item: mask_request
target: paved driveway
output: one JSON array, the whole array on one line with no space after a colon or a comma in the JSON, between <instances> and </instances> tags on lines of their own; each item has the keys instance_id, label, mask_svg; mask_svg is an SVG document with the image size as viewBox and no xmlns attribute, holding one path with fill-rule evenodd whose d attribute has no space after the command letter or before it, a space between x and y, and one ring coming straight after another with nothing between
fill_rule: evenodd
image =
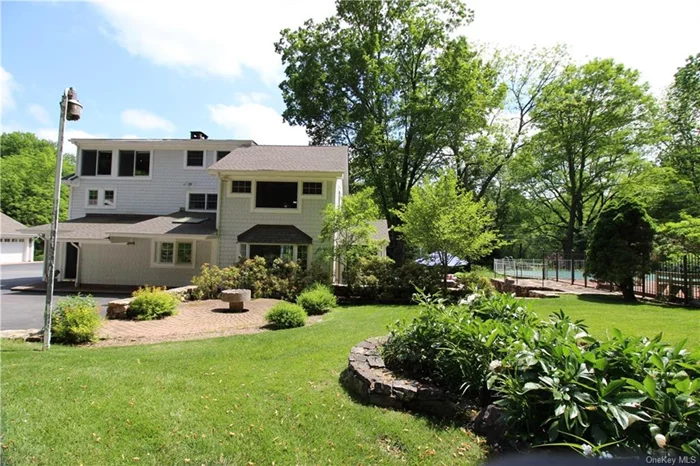
<instances>
[{"instance_id":1,"label":"paved driveway","mask_svg":"<svg viewBox=\"0 0 700 466\"><path fill-rule=\"evenodd\" d=\"M45 293L23 292L14 292L10 289L15 286L32 284L41 281L42 263L32 263L28 264L0 265L0 330L16 330L43 327L43 315L45 303ZM106 311L106 303L115 299L129 297L123 294L102 294L94 296L101 306L102 316ZM64 297L68 293L55 293L54 300Z\"/></svg>"}]
</instances>

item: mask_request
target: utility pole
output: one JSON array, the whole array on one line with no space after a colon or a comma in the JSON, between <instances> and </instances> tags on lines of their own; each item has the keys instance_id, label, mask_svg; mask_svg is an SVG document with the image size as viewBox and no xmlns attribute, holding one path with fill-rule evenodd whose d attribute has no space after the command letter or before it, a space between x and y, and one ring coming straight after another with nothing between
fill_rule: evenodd
<instances>
[{"instance_id":1,"label":"utility pole","mask_svg":"<svg viewBox=\"0 0 700 466\"><path fill-rule=\"evenodd\" d=\"M51 227L45 253L46 266L46 278L47 284L44 316L43 349L47 351L50 347L54 284L55 280L55 264L57 237L62 175L64 128L66 120L71 121L76 121L80 119L82 106L77 99L77 94L72 87L64 90L60 105L60 117L58 135L56 168L54 190L52 218Z\"/></svg>"}]
</instances>

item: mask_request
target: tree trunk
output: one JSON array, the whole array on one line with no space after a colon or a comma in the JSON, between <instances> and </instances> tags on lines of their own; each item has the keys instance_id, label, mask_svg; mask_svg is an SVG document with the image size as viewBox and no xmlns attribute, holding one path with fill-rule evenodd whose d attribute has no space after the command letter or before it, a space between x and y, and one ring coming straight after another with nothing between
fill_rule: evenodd
<instances>
[{"instance_id":1,"label":"tree trunk","mask_svg":"<svg viewBox=\"0 0 700 466\"><path fill-rule=\"evenodd\" d=\"M637 300L634 291L634 283L633 278L629 277L624 279L623 279L619 285L623 296L623 300L631 302L636 302Z\"/></svg>"},{"instance_id":2,"label":"tree trunk","mask_svg":"<svg viewBox=\"0 0 700 466\"><path fill-rule=\"evenodd\" d=\"M390 258L394 260L397 266L403 265L405 261L405 241L402 239L400 234L390 229L389 234L390 243L387 247L387 254Z\"/></svg>"}]
</instances>

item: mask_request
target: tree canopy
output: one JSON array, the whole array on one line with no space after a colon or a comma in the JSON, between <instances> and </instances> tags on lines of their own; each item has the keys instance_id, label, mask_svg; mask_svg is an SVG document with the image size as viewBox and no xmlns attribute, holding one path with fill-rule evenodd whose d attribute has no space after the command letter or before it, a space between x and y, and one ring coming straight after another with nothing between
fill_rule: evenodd
<instances>
[{"instance_id":1,"label":"tree canopy","mask_svg":"<svg viewBox=\"0 0 700 466\"><path fill-rule=\"evenodd\" d=\"M563 251L568 252L577 251L582 252L585 248L585 230L591 226L607 203L614 198L621 180L638 168L641 153L657 141L658 135L655 124L655 102L646 84L639 84L639 73L609 59L601 60L597 59L580 66L568 65L559 77L545 87L538 105L533 109L533 118L538 131L521 152L515 168L524 191L551 214L543 220L561 232Z\"/></svg>"},{"instance_id":2,"label":"tree canopy","mask_svg":"<svg viewBox=\"0 0 700 466\"><path fill-rule=\"evenodd\" d=\"M638 203L623 198L606 206L601 213L594 226L588 247L586 267L588 272L592 274L596 279L613 283L619 286L626 300L635 301L634 286L634 278L649 272L650 262L655 231L652 220L648 216L644 208Z\"/></svg>"},{"instance_id":3,"label":"tree canopy","mask_svg":"<svg viewBox=\"0 0 700 466\"><path fill-rule=\"evenodd\" d=\"M449 257L455 256L472 261L486 256L502 243L493 227L492 216L484 202L474 200L472 193L458 186L458 180L454 171L448 170L439 176L437 180L425 179L423 183L413 188L410 200L403 210L397 210L396 214L401 220L401 225L394 227L405 239L408 243L423 250L424 254L437 253L446 281Z\"/></svg>"},{"instance_id":4,"label":"tree canopy","mask_svg":"<svg viewBox=\"0 0 700 466\"><path fill-rule=\"evenodd\" d=\"M460 146L467 136L487 125L486 115L493 109L500 106L504 96L504 87L498 84L497 71L482 59L463 37L454 37L455 29L471 22L472 14L460 0L426 1L393 0L374 2L339 0L335 15L318 24L310 20L297 30L284 29L275 49L281 56L287 78L280 85L285 104L284 119L294 125L303 125L314 144L348 144L352 149L351 178L355 184L373 187L382 213L393 226L401 222L394 212L397 207L408 202L411 189L426 175L439 171L450 148ZM393 231L389 253L400 264L403 260L403 244Z\"/></svg>"},{"instance_id":5,"label":"tree canopy","mask_svg":"<svg viewBox=\"0 0 700 466\"><path fill-rule=\"evenodd\" d=\"M0 196L2 200L2 212L27 226L50 223L52 214L54 181L56 166L56 146L51 142L36 138L35 134L15 132L0 135L0 151L2 155L2 169L0 173ZM61 189L60 219L66 219L68 211L69 190L66 186ZM75 167L71 160L64 160L63 175L74 172Z\"/></svg>"}]
</instances>

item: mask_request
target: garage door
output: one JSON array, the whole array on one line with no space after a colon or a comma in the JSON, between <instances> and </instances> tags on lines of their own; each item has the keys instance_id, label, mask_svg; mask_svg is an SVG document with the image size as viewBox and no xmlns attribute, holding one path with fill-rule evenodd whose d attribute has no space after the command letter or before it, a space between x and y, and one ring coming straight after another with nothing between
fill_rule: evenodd
<instances>
[{"instance_id":1,"label":"garage door","mask_svg":"<svg viewBox=\"0 0 700 466\"><path fill-rule=\"evenodd\" d=\"M24 240L13 240L3 239L0 243L0 263L14 263L23 261Z\"/></svg>"}]
</instances>

